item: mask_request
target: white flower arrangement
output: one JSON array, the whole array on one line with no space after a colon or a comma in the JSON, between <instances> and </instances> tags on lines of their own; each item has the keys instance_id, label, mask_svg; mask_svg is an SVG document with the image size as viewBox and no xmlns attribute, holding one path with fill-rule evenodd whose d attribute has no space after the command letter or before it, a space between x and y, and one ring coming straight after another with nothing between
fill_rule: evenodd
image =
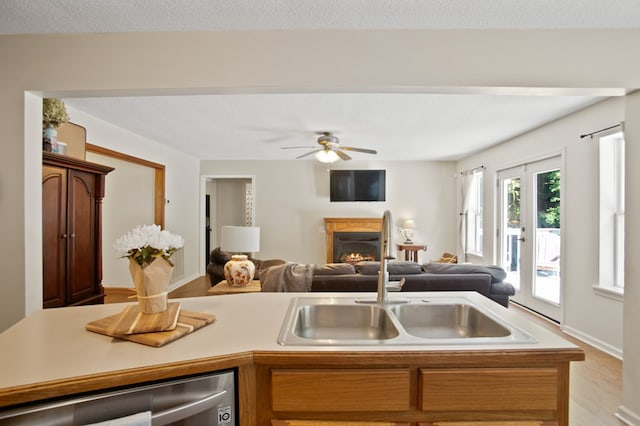
<instances>
[{"instance_id":1,"label":"white flower arrangement","mask_svg":"<svg viewBox=\"0 0 640 426\"><path fill-rule=\"evenodd\" d=\"M184 241L182 237L166 230L162 230L160 226L156 225L140 225L119 238L114 244L114 248L124 257L132 259L141 266L147 265L157 258L161 257L170 263L169 259L177 250L183 247Z\"/></svg>"}]
</instances>

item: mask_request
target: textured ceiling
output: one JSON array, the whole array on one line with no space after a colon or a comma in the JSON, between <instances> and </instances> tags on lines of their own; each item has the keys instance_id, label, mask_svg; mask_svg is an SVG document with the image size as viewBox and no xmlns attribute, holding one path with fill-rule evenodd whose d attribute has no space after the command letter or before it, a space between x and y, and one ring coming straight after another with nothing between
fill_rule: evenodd
<instances>
[{"instance_id":1,"label":"textured ceiling","mask_svg":"<svg viewBox=\"0 0 640 426\"><path fill-rule=\"evenodd\" d=\"M212 1L194 0L1 0L0 5L0 34L48 33L164 31L304 29L387 29L452 28L637 28L640 24L640 2L636 0L371 0L219 0Z\"/></svg>"},{"instance_id":2,"label":"textured ceiling","mask_svg":"<svg viewBox=\"0 0 640 426\"><path fill-rule=\"evenodd\" d=\"M442 94L299 94L295 95L241 95L93 98L64 99L69 106L200 158L233 159L237 158L274 159L294 158L305 150L280 150L283 146L315 145L316 131L335 131L345 145L378 149L380 158L387 160L435 160L456 159L532 129L597 101L602 98L583 96L505 96ZM202 31L305 29L405 29L444 28L469 29L508 28L548 29L561 28L640 28L640 0L634 0L397 0L279 0L267 1L245 0L0 0L0 34L172 31ZM368 155L355 153L353 158L364 159ZM175 129L190 128L188 135Z\"/></svg>"}]
</instances>

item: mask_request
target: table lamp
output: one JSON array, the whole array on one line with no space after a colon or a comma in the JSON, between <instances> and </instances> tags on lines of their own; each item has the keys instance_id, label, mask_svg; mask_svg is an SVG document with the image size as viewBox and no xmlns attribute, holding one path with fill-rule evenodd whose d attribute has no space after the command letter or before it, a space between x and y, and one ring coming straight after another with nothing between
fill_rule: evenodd
<instances>
[{"instance_id":1,"label":"table lamp","mask_svg":"<svg viewBox=\"0 0 640 426\"><path fill-rule=\"evenodd\" d=\"M223 226L221 232L221 249L228 252L234 253L231 260L226 263L224 267L224 275L226 280L229 285L239 287L248 285L253 280L255 273L255 266L248 258L246 253L259 252L260 227L232 226Z\"/></svg>"},{"instance_id":2,"label":"table lamp","mask_svg":"<svg viewBox=\"0 0 640 426\"><path fill-rule=\"evenodd\" d=\"M411 238L413 237L413 231L416 227L416 226L413 220L409 219L405 220L401 228L401 230L402 234L405 239L404 244L413 244L413 242Z\"/></svg>"}]
</instances>

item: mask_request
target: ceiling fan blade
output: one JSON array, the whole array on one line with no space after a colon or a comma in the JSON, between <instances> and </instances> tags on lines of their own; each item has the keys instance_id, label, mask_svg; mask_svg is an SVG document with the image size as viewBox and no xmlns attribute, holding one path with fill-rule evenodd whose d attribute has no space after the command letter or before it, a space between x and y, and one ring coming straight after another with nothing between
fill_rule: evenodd
<instances>
[{"instance_id":1,"label":"ceiling fan blade","mask_svg":"<svg viewBox=\"0 0 640 426\"><path fill-rule=\"evenodd\" d=\"M352 147L341 146L340 148L344 150L359 152L371 154L377 154L377 152L376 150L360 148Z\"/></svg>"},{"instance_id":2,"label":"ceiling fan blade","mask_svg":"<svg viewBox=\"0 0 640 426\"><path fill-rule=\"evenodd\" d=\"M342 160L347 161L351 159L353 157L351 157L345 153L340 149L333 150Z\"/></svg>"},{"instance_id":3,"label":"ceiling fan blade","mask_svg":"<svg viewBox=\"0 0 640 426\"><path fill-rule=\"evenodd\" d=\"M306 149L310 149L317 148L314 146L292 146L290 147L281 147L281 149L300 149L304 148Z\"/></svg>"},{"instance_id":4,"label":"ceiling fan blade","mask_svg":"<svg viewBox=\"0 0 640 426\"><path fill-rule=\"evenodd\" d=\"M323 150L325 148L321 148L321 149L314 150L301 155L297 157L296 158L296 159L300 159L315 153Z\"/></svg>"}]
</instances>

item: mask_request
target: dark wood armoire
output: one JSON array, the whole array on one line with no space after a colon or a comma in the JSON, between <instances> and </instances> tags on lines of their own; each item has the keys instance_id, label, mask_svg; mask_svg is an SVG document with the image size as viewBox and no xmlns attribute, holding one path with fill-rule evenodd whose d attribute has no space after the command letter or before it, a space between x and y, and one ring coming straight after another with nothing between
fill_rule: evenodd
<instances>
[{"instance_id":1,"label":"dark wood armoire","mask_svg":"<svg viewBox=\"0 0 640 426\"><path fill-rule=\"evenodd\" d=\"M101 239L102 218L101 213L102 201L104 197L105 177L113 168L62 155L43 152L42 202L43 212L43 308L102 303L104 298L102 286Z\"/></svg>"}]
</instances>

